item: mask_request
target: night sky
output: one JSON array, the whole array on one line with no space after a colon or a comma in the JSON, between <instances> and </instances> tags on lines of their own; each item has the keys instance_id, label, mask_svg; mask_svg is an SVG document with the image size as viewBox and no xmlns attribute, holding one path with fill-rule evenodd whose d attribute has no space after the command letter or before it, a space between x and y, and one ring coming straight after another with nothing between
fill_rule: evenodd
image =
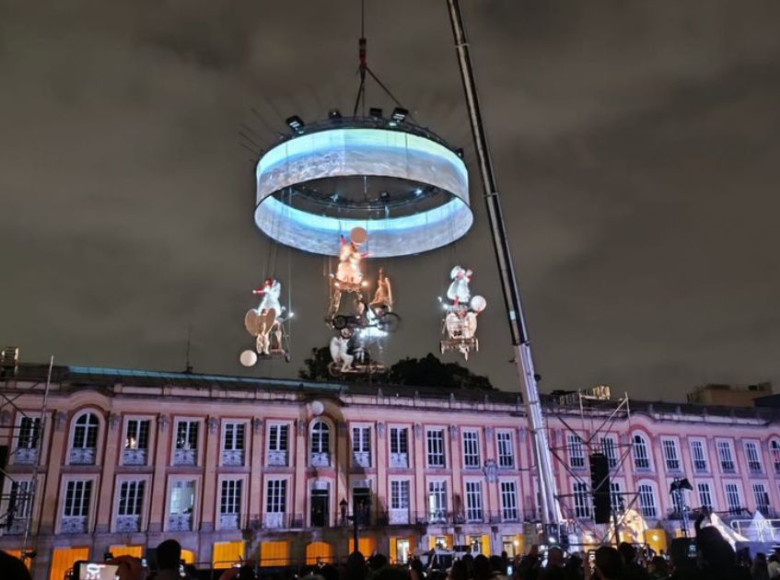
<instances>
[{"instance_id":1,"label":"night sky","mask_svg":"<svg viewBox=\"0 0 780 580\"><path fill-rule=\"evenodd\" d=\"M241 124L249 126L260 146L270 146L293 113L308 121L324 117L332 106L351 111L357 88L358 0L35 1L0 1L0 343L21 346L23 361L118 367L182 371L189 326L192 330L191 359L197 372L293 377L312 347L326 345L331 334L323 322L326 300L323 258L280 248L273 263L268 242L252 223L254 192L252 154L241 146ZM516 0L463 0L464 12L487 127L542 391L607 384L636 398L681 400L692 386L709 382L780 382L780 263L777 240L780 170L780 3L724 1L603 2ZM471 290L489 299L479 327L482 349L468 365L504 390L517 390L508 332L444 0L366 0L369 65L422 124L464 149L472 174L473 230L453 247L412 258L384 260L404 323L388 347L386 361L438 351L440 320L436 297L446 292L448 270L457 262L476 271ZM292 326L293 363L269 362L248 371L239 366L238 353L253 342L243 327L244 312L257 303L251 292L268 273L291 285L296 322ZM375 84L368 84L367 104L391 110L393 105Z\"/></svg>"}]
</instances>

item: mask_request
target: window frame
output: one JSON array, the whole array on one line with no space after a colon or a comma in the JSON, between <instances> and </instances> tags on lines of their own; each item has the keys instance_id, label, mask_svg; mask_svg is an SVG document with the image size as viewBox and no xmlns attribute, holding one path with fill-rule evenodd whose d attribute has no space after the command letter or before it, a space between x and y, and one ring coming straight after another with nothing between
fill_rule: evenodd
<instances>
[{"instance_id":1,"label":"window frame","mask_svg":"<svg viewBox=\"0 0 780 580\"><path fill-rule=\"evenodd\" d=\"M425 431L425 437L426 469L447 469L447 433L445 427L428 427ZM441 446L441 451L431 451L431 444L433 434L440 440ZM431 462L431 457L441 456L441 464Z\"/></svg>"},{"instance_id":2,"label":"window frame","mask_svg":"<svg viewBox=\"0 0 780 580\"><path fill-rule=\"evenodd\" d=\"M87 518L86 534L93 533L97 516L96 495L99 491L99 486L100 476L97 474L68 474L63 476L60 485L56 516L56 533L62 533L63 519L70 516L66 516L65 512L67 505L67 490L69 482L85 481L89 481L91 485Z\"/></svg>"},{"instance_id":3,"label":"window frame","mask_svg":"<svg viewBox=\"0 0 780 580\"><path fill-rule=\"evenodd\" d=\"M463 468L471 470L474 469L480 469L482 466L480 442L480 434L478 429L474 428L466 428L461 430L461 441L463 457Z\"/></svg>"},{"instance_id":4,"label":"window frame","mask_svg":"<svg viewBox=\"0 0 780 580\"><path fill-rule=\"evenodd\" d=\"M476 479L464 479L464 489L463 493L464 499L464 514L466 523L481 523L486 521L484 489L482 480Z\"/></svg>"},{"instance_id":5,"label":"window frame","mask_svg":"<svg viewBox=\"0 0 780 580\"><path fill-rule=\"evenodd\" d=\"M649 437L643 432L636 431L631 434L631 447L633 471L648 472L653 471L652 455L650 452L651 447ZM640 454L637 450L640 445L641 445L642 452ZM647 464L645 465L639 465L640 461ZM638 444L637 440L639 440L639 445Z\"/></svg>"},{"instance_id":6,"label":"window frame","mask_svg":"<svg viewBox=\"0 0 780 580\"><path fill-rule=\"evenodd\" d=\"M661 437L661 449L664 461L664 465L666 473L673 473L677 474L682 472L682 460L679 442L675 437L665 437Z\"/></svg>"},{"instance_id":7,"label":"window frame","mask_svg":"<svg viewBox=\"0 0 780 580\"><path fill-rule=\"evenodd\" d=\"M586 467L586 453L584 447L584 440L578 433L567 433L567 447L569 462L569 467L573 470L584 470Z\"/></svg>"},{"instance_id":8,"label":"window frame","mask_svg":"<svg viewBox=\"0 0 780 580\"><path fill-rule=\"evenodd\" d=\"M652 519L660 519L660 505L659 505L657 488L654 482L646 480L644 480L637 483L637 496L640 514L643 518ZM652 506L646 506L643 497L646 499L650 499ZM652 514L651 514L648 507L652 507Z\"/></svg>"},{"instance_id":9,"label":"window frame","mask_svg":"<svg viewBox=\"0 0 780 580\"><path fill-rule=\"evenodd\" d=\"M748 470L750 475L759 475L764 473L764 463L762 455L760 441L752 439L743 440L743 449ZM755 458L751 458L751 448Z\"/></svg>"},{"instance_id":10,"label":"window frame","mask_svg":"<svg viewBox=\"0 0 780 580\"><path fill-rule=\"evenodd\" d=\"M736 458L734 443L728 439L716 439L715 441L719 467L721 474L728 475L734 475L738 474L738 468ZM730 469L724 466L727 461L723 456L722 449L727 450L729 457L728 461L732 464Z\"/></svg>"},{"instance_id":11,"label":"window frame","mask_svg":"<svg viewBox=\"0 0 780 580\"><path fill-rule=\"evenodd\" d=\"M497 464L499 469L515 469L516 465L516 448L514 438L514 431L509 429L498 429L496 432L496 452ZM508 448L509 454L502 454L502 436L505 436L505 444ZM504 456L509 458L509 463L504 465L503 461Z\"/></svg>"},{"instance_id":12,"label":"window frame","mask_svg":"<svg viewBox=\"0 0 780 580\"><path fill-rule=\"evenodd\" d=\"M521 522L521 517L519 494L519 485L517 479L499 479L498 491L502 522ZM514 510L514 517L512 517L512 510ZM511 490L505 487L511 486ZM511 501L507 501L510 497Z\"/></svg>"},{"instance_id":13,"label":"window frame","mask_svg":"<svg viewBox=\"0 0 780 580\"><path fill-rule=\"evenodd\" d=\"M706 439L700 438L689 438L689 446L691 461L691 465L694 474L710 474L710 464L708 454L707 443ZM697 457L697 453L695 450L697 444L701 451L701 458ZM704 467L700 469L697 466L697 462L704 462Z\"/></svg>"}]
</instances>

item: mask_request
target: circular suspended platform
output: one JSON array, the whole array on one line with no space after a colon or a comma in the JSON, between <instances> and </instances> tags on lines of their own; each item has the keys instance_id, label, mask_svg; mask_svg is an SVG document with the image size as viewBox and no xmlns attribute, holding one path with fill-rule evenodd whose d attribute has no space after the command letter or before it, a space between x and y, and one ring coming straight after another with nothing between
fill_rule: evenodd
<instances>
[{"instance_id":1,"label":"circular suspended platform","mask_svg":"<svg viewBox=\"0 0 780 580\"><path fill-rule=\"evenodd\" d=\"M467 169L462 157L434 134L409 122L378 118L338 118L312 125L297 124L293 134L263 154L256 167L257 188L255 223L265 234L281 243L304 251L327 255L339 255L341 234L348 238L352 228L363 227L368 233L368 240L360 249L374 257L388 257L415 254L446 246L466 234L474 220L469 203Z\"/></svg>"}]
</instances>

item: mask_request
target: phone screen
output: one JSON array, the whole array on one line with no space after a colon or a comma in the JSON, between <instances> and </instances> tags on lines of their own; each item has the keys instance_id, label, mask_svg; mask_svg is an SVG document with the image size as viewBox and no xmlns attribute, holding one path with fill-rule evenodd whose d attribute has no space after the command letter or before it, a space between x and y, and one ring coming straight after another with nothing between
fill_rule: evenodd
<instances>
[{"instance_id":1,"label":"phone screen","mask_svg":"<svg viewBox=\"0 0 780 580\"><path fill-rule=\"evenodd\" d=\"M117 577L118 565L112 564L93 562L82 562L77 563L78 572L77 579L80 580L115 580Z\"/></svg>"}]
</instances>

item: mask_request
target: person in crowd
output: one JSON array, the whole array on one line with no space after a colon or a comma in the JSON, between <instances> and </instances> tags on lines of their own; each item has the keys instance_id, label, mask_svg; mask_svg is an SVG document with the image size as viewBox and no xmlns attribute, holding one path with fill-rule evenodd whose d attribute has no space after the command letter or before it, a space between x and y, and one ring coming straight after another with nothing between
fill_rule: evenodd
<instances>
[{"instance_id":1,"label":"person in crowd","mask_svg":"<svg viewBox=\"0 0 780 580\"><path fill-rule=\"evenodd\" d=\"M355 551L350 554L347 560L346 571L343 580L365 580L368 575L368 569L365 558L361 552Z\"/></svg>"},{"instance_id":2,"label":"person in crowd","mask_svg":"<svg viewBox=\"0 0 780 580\"><path fill-rule=\"evenodd\" d=\"M758 552L751 567L751 574L752 580L769 580L768 562L765 554Z\"/></svg>"},{"instance_id":3,"label":"person in crowd","mask_svg":"<svg viewBox=\"0 0 780 580\"><path fill-rule=\"evenodd\" d=\"M770 579L780 578L780 559L777 554L778 553L774 553L769 556L768 561L768 574Z\"/></svg>"},{"instance_id":4,"label":"person in crowd","mask_svg":"<svg viewBox=\"0 0 780 580\"><path fill-rule=\"evenodd\" d=\"M667 580L669 577L669 572L667 560L662 556L654 556L650 562L648 570L651 580Z\"/></svg>"},{"instance_id":5,"label":"person in crowd","mask_svg":"<svg viewBox=\"0 0 780 580\"><path fill-rule=\"evenodd\" d=\"M547 564L541 571L539 576L540 580L565 580L564 569L564 555L562 549L556 546L552 546L547 553Z\"/></svg>"},{"instance_id":6,"label":"person in crowd","mask_svg":"<svg viewBox=\"0 0 780 580\"><path fill-rule=\"evenodd\" d=\"M472 576L473 580L491 580L492 573L490 563L487 557L479 553L474 559L473 568L473 574Z\"/></svg>"},{"instance_id":7,"label":"person in crowd","mask_svg":"<svg viewBox=\"0 0 780 580\"><path fill-rule=\"evenodd\" d=\"M178 541L172 539L168 539L159 544L156 549L157 571L150 577L154 580L181 580L180 566L182 566L181 559L181 546Z\"/></svg>"},{"instance_id":8,"label":"person in crowd","mask_svg":"<svg viewBox=\"0 0 780 580\"><path fill-rule=\"evenodd\" d=\"M618 547L618 551L622 559L624 568L621 576L621 580L649 580L650 576L647 570L638 563L637 558L637 551L634 546L626 542L621 542Z\"/></svg>"},{"instance_id":9,"label":"person in crowd","mask_svg":"<svg viewBox=\"0 0 780 580\"><path fill-rule=\"evenodd\" d=\"M528 553L521 559L517 569L517 574L520 580L537 580L541 564L541 559L539 555L539 545L533 544Z\"/></svg>"},{"instance_id":10,"label":"person in crowd","mask_svg":"<svg viewBox=\"0 0 780 580\"><path fill-rule=\"evenodd\" d=\"M614 547L608 546L600 546L595 553L595 572L593 578L600 580L622 580L623 567L623 559L618 551Z\"/></svg>"},{"instance_id":11,"label":"person in crowd","mask_svg":"<svg viewBox=\"0 0 780 580\"><path fill-rule=\"evenodd\" d=\"M30 574L23 562L19 559L12 555L0 550L0 568L3 572L2 577L9 580L31 580Z\"/></svg>"},{"instance_id":12,"label":"person in crowd","mask_svg":"<svg viewBox=\"0 0 780 580\"><path fill-rule=\"evenodd\" d=\"M564 576L565 580L584 580L584 560L578 552L571 554L564 567Z\"/></svg>"}]
</instances>

